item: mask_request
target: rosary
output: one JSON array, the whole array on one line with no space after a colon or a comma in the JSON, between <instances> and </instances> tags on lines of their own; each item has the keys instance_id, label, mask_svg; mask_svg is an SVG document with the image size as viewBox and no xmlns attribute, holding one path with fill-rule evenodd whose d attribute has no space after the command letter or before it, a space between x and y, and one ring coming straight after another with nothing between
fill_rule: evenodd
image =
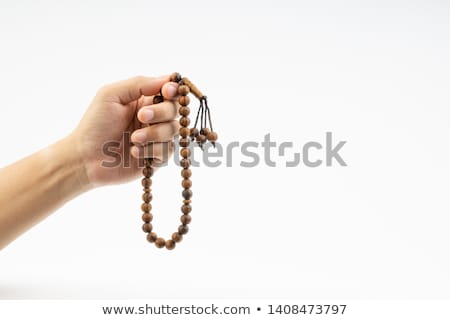
<instances>
[{"instance_id":1,"label":"rosary","mask_svg":"<svg viewBox=\"0 0 450 320\"><path fill-rule=\"evenodd\" d=\"M181 224L176 232L174 232L169 240L157 236L153 229L151 222L153 218L151 211L152 207L150 203L152 199L151 188L152 182L151 178L154 172L152 165L152 158L147 158L144 160L145 166L142 172L144 177L142 181L143 190L144 192L142 196L143 203L141 207L143 212L142 219L144 223L142 227L143 231L147 234L147 240L151 243L155 243L157 248L164 248L171 250L175 248L176 244L182 240L183 236L187 234L189 230L188 225L191 221L190 213L192 209L191 205L192 189L191 191L192 182L190 178L192 173L189 168L191 163L190 158L191 152L189 148L190 142L195 140L202 150L204 144L209 140L214 147L217 139L217 134L213 131L210 112L207 101L207 97L187 78L182 76L178 73L173 73L170 77L170 81L179 84L178 91L179 96L178 101L180 106L179 110L180 120L179 118L180 127L179 132L180 138L179 142L181 159L180 161L183 191L182 192L183 203L181 207L182 214L180 218ZM189 129L190 120L189 115L191 110L188 106L190 102L189 93L191 93L199 100L200 104L197 114L194 126ZM153 103L155 104L164 101L162 94L154 96Z\"/></svg>"}]
</instances>

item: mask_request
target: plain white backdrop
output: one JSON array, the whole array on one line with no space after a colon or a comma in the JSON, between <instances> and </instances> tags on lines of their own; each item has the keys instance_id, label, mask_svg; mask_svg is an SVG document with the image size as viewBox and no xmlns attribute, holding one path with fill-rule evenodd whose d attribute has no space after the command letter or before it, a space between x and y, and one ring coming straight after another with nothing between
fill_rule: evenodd
<instances>
[{"instance_id":1,"label":"plain white backdrop","mask_svg":"<svg viewBox=\"0 0 450 320\"><path fill-rule=\"evenodd\" d=\"M449 298L450 298L450 202L449 104L450 100L450 3L443 1L175 1L0 1L0 133L1 149L0 166L7 165L62 138L74 128L101 85L137 75L159 75L177 71L190 77L209 97L216 130L223 146L232 141L261 141L268 132L275 142L292 141L298 150L308 141L324 142L326 131L333 132L334 139L348 141L340 153L349 166L286 168L280 156L274 169L261 162L256 168L240 168L239 161L248 159L235 150L233 167L193 168L193 220L190 233L174 252L157 250L146 242L140 222L140 182L94 190L70 202L49 218L0 252L0 298ZM154 180L154 225L162 235L170 234L177 225L181 200L179 169L171 162L169 167L158 172Z\"/></svg>"}]
</instances>

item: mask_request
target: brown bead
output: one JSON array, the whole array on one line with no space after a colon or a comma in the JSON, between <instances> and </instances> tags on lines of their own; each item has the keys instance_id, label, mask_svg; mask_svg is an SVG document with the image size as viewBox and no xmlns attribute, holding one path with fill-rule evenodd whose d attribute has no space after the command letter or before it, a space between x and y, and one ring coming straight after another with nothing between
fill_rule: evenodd
<instances>
[{"instance_id":1,"label":"brown bead","mask_svg":"<svg viewBox=\"0 0 450 320\"><path fill-rule=\"evenodd\" d=\"M188 233L189 229L190 228L186 225L180 225L178 229L178 233L181 235L184 235Z\"/></svg>"},{"instance_id":2,"label":"brown bead","mask_svg":"<svg viewBox=\"0 0 450 320\"><path fill-rule=\"evenodd\" d=\"M172 240L178 243L179 242L181 242L183 238L182 235L177 232L176 232L172 234Z\"/></svg>"},{"instance_id":3,"label":"brown bead","mask_svg":"<svg viewBox=\"0 0 450 320\"><path fill-rule=\"evenodd\" d=\"M145 203L149 203L152 199L152 194L149 192L145 192L144 194L143 192L142 199Z\"/></svg>"},{"instance_id":4,"label":"brown bead","mask_svg":"<svg viewBox=\"0 0 450 320\"><path fill-rule=\"evenodd\" d=\"M175 82L179 83L177 82L181 81L182 78L180 74L181 73L175 72L173 73L172 73L170 77L170 81Z\"/></svg>"},{"instance_id":5,"label":"brown bead","mask_svg":"<svg viewBox=\"0 0 450 320\"><path fill-rule=\"evenodd\" d=\"M186 127L182 127L179 129L179 133L181 137L186 138L190 133L190 129Z\"/></svg>"},{"instance_id":6,"label":"brown bead","mask_svg":"<svg viewBox=\"0 0 450 320\"><path fill-rule=\"evenodd\" d=\"M179 121L180 125L184 127L185 127L189 126L190 122L190 119L188 117L184 117L184 116L180 118Z\"/></svg>"},{"instance_id":7,"label":"brown bead","mask_svg":"<svg viewBox=\"0 0 450 320\"><path fill-rule=\"evenodd\" d=\"M150 212L152 208L152 205L150 203L146 203L144 202L141 206L142 211L146 213Z\"/></svg>"},{"instance_id":8,"label":"brown bead","mask_svg":"<svg viewBox=\"0 0 450 320\"><path fill-rule=\"evenodd\" d=\"M164 100L163 96L159 95L155 95L157 96L154 96L153 100L153 104L157 104L163 102Z\"/></svg>"},{"instance_id":9,"label":"brown bead","mask_svg":"<svg viewBox=\"0 0 450 320\"><path fill-rule=\"evenodd\" d=\"M144 223L142 227L142 230L147 233L150 233L152 231L153 227L151 223Z\"/></svg>"},{"instance_id":10,"label":"brown bead","mask_svg":"<svg viewBox=\"0 0 450 320\"><path fill-rule=\"evenodd\" d=\"M215 142L217 140L218 136L216 132L209 132L207 135L207 139L212 142Z\"/></svg>"},{"instance_id":11,"label":"brown bead","mask_svg":"<svg viewBox=\"0 0 450 320\"><path fill-rule=\"evenodd\" d=\"M192 171L191 170L186 168L186 169L181 170L181 174L183 178L190 178L192 174Z\"/></svg>"},{"instance_id":12,"label":"brown bead","mask_svg":"<svg viewBox=\"0 0 450 320\"><path fill-rule=\"evenodd\" d=\"M183 96L187 95L190 91L189 87L186 85L180 85L178 89L178 93Z\"/></svg>"},{"instance_id":13,"label":"brown bead","mask_svg":"<svg viewBox=\"0 0 450 320\"><path fill-rule=\"evenodd\" d=\"M180 150L180 155L184 158L188 158L190 156L191 152L189 148L185 147Z\"/></svg>"},{"instance_id":14,"label":"brown bead","mask_svg":"<svg viewBox=\"0 0 450 320\"><path fill-rule=\"evenodd\" d=\"M186 189L187 189L191 188L192 184L192 181L189 179L185 179L183 180L182 181L182 187Z\"/></svg>"},{"instance_id":15,"label":"brown bead","mask_svg":"<svg viewBox=\"0 0 450 320\"><path fill-rule=\"evenodd\" d=\"M200 134L202 134L206 136L209 132L210 132L212 131L208 128L204 128L200 130Z\"/></svg>"},{"instance_id":16,"label":"brown bead","mask_svg":"<svg viewBox=\"0 0 450 320\"><path fill-rule=\"evenodd\" d=\"M166 249L171 250L173 250L174 249L176 245L175 241L171 240L167 240L165 243L165 245Z\"/></svg>"},{"instance_id":17,"label":"brown bead","mask_svg":"<svg viewBox=\"0 0 450 320\"><path fill-rule=\"evenodd\" d=\"M204 143L206 140L206 136L202 134L200 134L196 137L196 141L199 143Z\"/></svg>"},{"instance_id":18,"label":"brown bead","mask_svg":"<svg viewBox=\"0 0 450 320\"><path fill-rule=\"evenodd\" d=\"M188 107L183 107L183 106L179 108L179 113L181 116L185 116L187 117L190 113L190 108Z\"/></svg>"},{"instance_id":19,"label":"brown bead","mask_svg":"<svg viewBox=\"0 0 450 320\"><path fill-rule=\"evenodd\" d=\"M180 218L180 222L181 221L183 225L185 225L189 224L192 220L191 216L187 214L184 214L186 215L182 215Z\"/></svg>"},{"instance_id":20,"label":"brown bead","mask_svg":"<svg viewBox=\"0 0 450 320\"><path fill-rule=\"evenodd\" d=\"M182 147L188 147L190 143L190 140L187 138L181 138L179 141L179 145Z\"/></svg>"},{"instance_id":21,"label":"brown bead","mask_svg":"<svg viewBox=\"0 0 450 320\"><path fill-rule=\"evenodd\" d=\"M156 233L154 232L152 232L147 235L147 240L152 243L156 241L157 239L158 238Z\"/></svg>"},{"instance_id":22,"label":"brown bead","mask_svg":"<svg viewBox=\"0 0 450 320\"><path fill-rule=\"evenodd\" d=\"M184 158L180 160L180 166L184 168L189 168L190 164L191 164L189 159L185 158Z\"/></svg>"},{"instance_id":23,"label":"brown bead","mask_svg":"<svg viewBox=\"0 0 450 320\"><path fill-rule=\"evenodd\" d=\"M144 169L143 167L142 174L147 178L148 178L152 176L153 176L154 170L152 167L145 167Z\"/></svg>"},{"instance_id":24,"label":"brown bead","mask_svg":"<svg viewBox=\"0 0 450 320\"><path fill-rule=\"evenodd\" d=\"M190 100L189 96L180 96L178 101L181 106L188 106L190 102Z\"/></svg>"},{"instance_id":25,"label":"brown bead","mask_svg":"<svg viewBox=\"0 0 450 320\"><path fill-rule=\"evenodd\" d=\"M191 205L186 204L182 206L181 209L182 213L184 214L188 214L190 213L192 209Z\"/></svg>"},{"instance_id":26,"label":"brown bead","mask_svg":"<svg viewBox=\"0 0 450 320\"><path fill-rule=\"evenodd\" d=\"M159 248L163 248L165 245L165 239L161 238L157 238L155 242L156 247Z\"/></svg>"},{"instance_id":27,"label":"brown bead","mask_svg":"<svg viewBox=\"0 0 450 320\"><path fill-rule=\"evenodd\" d=\"M190 131L190 135L192 139L196 138L199 134L199 130L196 128L191 128Z\"/></svg>"},{"instance_id":28,"label":"brown bead","mask_svg":"<svg viewBox=\"0 0 450 320\"><path fill-rule=\"evenodd\" d=\"M190 199L192 196L193 195L192 190L188 189L184 189L186 190L183 190L182 195L184 199Z\"/></svg>"},{"instance_id":29,"label":"brown bead","mask_svg":"<svg viewBox=\"0 0 450 320\"><path fill-rule=\"evenodd\" d=\"M184 205L190 205L192 202L192 200L186 199L184 199L183 202Z\"/></svg>"},{"instance_id":30,"label":"brown bead","mask_svg":"<svg viewBox=\"0 0 450 320\"><path fill-rule=\"evenodd\" d=\"M150 213L145 213L143 214L142 215L142 220L146 223L148 223L152 221L153 219L153 215Z\"/></svg>"},{"instance_id":31,"label":"brown bead","mask_svg":"<svg viewBox=\"0 0 450 320\"><path fill-rule=\"evenodd\" d=\"M151 186L152 182L150 178L143 178L141 181L143 187L145 188L149 188Z\"/></svg>"}]
</instances>

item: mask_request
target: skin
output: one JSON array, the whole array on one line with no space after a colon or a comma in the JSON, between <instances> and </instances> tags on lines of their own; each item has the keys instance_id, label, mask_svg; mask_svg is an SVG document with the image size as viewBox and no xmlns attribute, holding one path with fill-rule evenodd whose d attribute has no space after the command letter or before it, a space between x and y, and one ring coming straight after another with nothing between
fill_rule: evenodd
<instances>
[{"instance_id":1,"label":"skin","mask_svg":"<svg viewBox=\"0 0 450 320\"><path fill-rule=\"evenodd\" d=\"M68 201L85 192L97 187L126 182L141 176L138 158L151 157L156 164L166 162L173 151L173 139L178 133L179 125L176 119L179 105L174 101L177 93L177 85L169 81L169 76L154 78L140 76L105 86L99 90L76 129L68 136L45 148L27 157L0 170L0 250L24 232L45 218ZM117 152L132 160L129 167L122 166L108 167L102 166L103 161L111 162L111 158L104 154L102 150L103 144L110 141L121 142ZM153 96L159 93L161 90L166 101L153 105ZM126 132L131 133L131 143L121 143Z\"/></svg>"}]
</instances>

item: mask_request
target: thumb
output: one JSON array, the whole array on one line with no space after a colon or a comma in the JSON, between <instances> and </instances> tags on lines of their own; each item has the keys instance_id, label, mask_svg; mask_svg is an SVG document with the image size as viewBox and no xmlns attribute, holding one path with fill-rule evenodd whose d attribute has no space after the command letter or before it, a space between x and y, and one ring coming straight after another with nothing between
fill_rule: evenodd
<instances>
[{"instance_id":1,"label":"thumb","mask_svg":"<svg viewBox=\"0 0 450 320\"><path fill-rule=\"evenodd\" d=\"M129 103L138 99L143 95L146 96L150 96L159 93L163 85L170 80L170 76L168 75L157 77L149 77L139 76L135 77L112 84L105 87L101 90L101 94L105 97L118 102L124 105Z\"/></svg>"}]
</instances>

